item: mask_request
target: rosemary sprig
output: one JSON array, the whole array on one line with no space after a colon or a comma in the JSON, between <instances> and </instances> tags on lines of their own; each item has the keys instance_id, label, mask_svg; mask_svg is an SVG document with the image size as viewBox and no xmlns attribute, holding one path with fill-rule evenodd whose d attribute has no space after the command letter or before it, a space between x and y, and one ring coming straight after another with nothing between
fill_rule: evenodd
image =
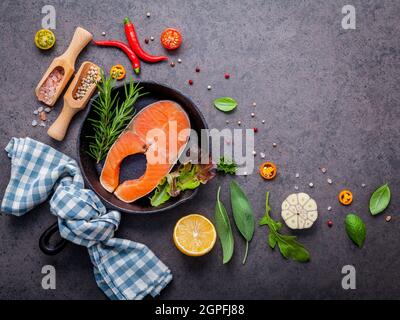
<instances>
[{"instance_id":1,"label":"rosemary sprig","mask_svg":"<svg viewBox=\"0 0 400 320\"><path fill-rule=\"evenodd\" d=\"M92 124L94 132L93 136L87 136L90 140L88 154L95 159L97 163L104 159L112 145L127 125L132 118L135 112L134 104L138 98L148 93L141 93L141 88L139 83L134 83L132 78L128 85L124 84L125 100L120 104L118 94L112 97L112 90L115 84L115 80L110 77L105 77L103 70L101 73L101 82L97 84L99 95L98 99L93 102L93 112L98 116L87 120Z\"/></svg>"}]
</instances>

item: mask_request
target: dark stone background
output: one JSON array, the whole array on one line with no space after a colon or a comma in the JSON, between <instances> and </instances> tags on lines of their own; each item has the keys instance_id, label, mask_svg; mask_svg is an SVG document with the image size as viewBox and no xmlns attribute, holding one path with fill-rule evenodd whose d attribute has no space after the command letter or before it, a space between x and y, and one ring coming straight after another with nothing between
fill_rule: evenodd
<instances>
[{"instance_id":1,"label":"dark stone background","mask_svg":"<svg viewBox=\"0 0 400 320\"><path fill-rule=\"evenodd\" d=\"M237 127L236 121L241 120L244 127L259 127L256 137L257 152L264 151L279 167L279 176L272 182L263 181L257 173L236 179L248 192L258 219L264 214L265 190L271 191L272 216L279 218L281 203L297 184L318 202L320 217L312 229L296 233L312 254L312 261L306 265L287 261L267 247L267 228L257 228L251 244L247 265L241 264L245 244L235 230L236 250L231 264L223 265L219 243L208 256L196 259L184 256L175 249L171 239L174 223L184 215L197 212L213 217L217 185L223 186L222 200L229 206L228 187L230 177L219 177L202 189L194 200L166 213L146 216L124 215L117 235L147 244L173 271L174 280L161 294L160 299L332 299L400 298L399 217L400 86L399 41L400 27L400 3L396 1L263 1L120 1L1 1L0 101L1 109L0 147L5 147L11 137L31 137L51 145L72 157L76 157L76 140L81 118L77 115L64 142L58 143L48 137L44 128L32 128L33 110L39 106L34 94L34 89L51 60L65 50L76 26L82 25L100 39L102 30L107 32L107 38L124 39L122 20L127 13L136 23L140 39L152 36L157 40L144 47L153 53L163 53L158 38L164 27L173 26L183 31L184 46L170 57L175 60L179 57L184 61L172 69L167 63L154 65L143 64L141 79L158 81L181 90L196 102L212 128L224 128L226 118L231 120L229 127ZM86 248L70 245L57 257L47 257L38 250L38 239L43 230L54 221L45 203L22 218L2 215L0 219L0 299L105 299L94 280ZM37 50L33 42L34 33L41 27L41 6L52 3L57 11L57 46L47 53ZM77 68L83 60L91 60L108 69L115 63L129 64L128 59L119 51L88 46L77 62ZM364 219L368 231L365 247L359 250L347 238L343 223L345 215L354 211ZM375 217L369 214L368 203L371 192L386 181L391 184L392 203L385 213ZM341 287L341 267L348 264L355 265L357 272L357 290L344 291ZM41 290L41 267L46 264L55 265L57 272L57 290ZM233 114L224 114L213 108L211 101L218 96L233 96L240 104ZM341 29L341 7L349 3L356 5L357 30ZM338 191L345 187L354 191L355 201L350 207L342 207L337 200ZM0 186L2 196L9 179L9 160L5 152L0 152L2 166ZM62 106L61 98L49 118L54 121ZM250 117L252 100L257 102L255 119ZM329 218L335 222L330 230L326 224ZM322 165L329 170L324 176L319 169ZM394 216L389 224L384 219L387 214ZM231 74L231 80L224 80L225 71ZM333 179L333 186L326 183L327 176ZM194 86L187 85L188 79L194 79ZM315 188L309 189L308 182L314 182ZM206 88L208 83L214 87L210 92ZM146 18L146 11L151 12L151 18ZM200 65L200 74L193 72ZM257 155L256 166L262 162Z\"/></svg>"}]
</instances>

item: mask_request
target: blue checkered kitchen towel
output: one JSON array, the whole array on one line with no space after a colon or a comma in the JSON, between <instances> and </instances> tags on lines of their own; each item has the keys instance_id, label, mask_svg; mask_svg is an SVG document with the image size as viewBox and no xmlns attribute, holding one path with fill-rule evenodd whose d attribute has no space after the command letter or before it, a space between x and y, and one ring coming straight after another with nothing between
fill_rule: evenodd
<instances>
[{"instance_id":1,"label":"blue checkered kitchen towel","mask_svg":"<svg viewBox=\"0 0 400 320\"><path fill-rule=\"evenodd\" d=\"M44 144L29 138L12 138L5 150L11 159L11 178L6 190L1 207L2 212L17 216L21 216L48 198L50 194L55 191L50 200L51 213L58 217L59 229L62 237L76 244L87 246L94 269L94 273L97 284L110 299L126 300L141 299L148 295L156 296L172 279L172 275L169 269L154 254L147 246L128 240L114 238L114 233L117 229L120 221L120 212L107 210L92 190L84 189L84 182L76 161Z\"/></svg>"}]
</instances>

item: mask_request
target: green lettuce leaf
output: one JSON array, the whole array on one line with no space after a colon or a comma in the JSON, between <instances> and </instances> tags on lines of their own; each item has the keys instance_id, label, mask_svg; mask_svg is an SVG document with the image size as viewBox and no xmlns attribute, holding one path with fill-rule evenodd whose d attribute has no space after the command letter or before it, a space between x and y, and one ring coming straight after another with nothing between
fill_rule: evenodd
<instances>
[{"instance_id":1,"label":"green lettuce leaf","mask_svg":"<svg viewBox=\"0 0 400 320\"><path fill-rule=\"evenodd\" d=\"M214 166L210 161L210 164L202 165L204 164L195 164L187 163L182 165L176 170L168 174L160 183L157 187L154 193L150 198L151 205L156 207L166 202L172 197L177 197L182 191L197 188L201 184L205 184L215 176Z\"/></svg>"},{"instance_id":2,"label":"green lettuce leaf","mask_svg":"<svg viewBox=\"0 0 400 320\"><path fill-rule=\"evenodd\" d=\"M170 199L170 195L169 192L170 186L166 178L165 177L157 187L153 195L150 199L150 202L152 206L156 207L164 203Z\"/></svg>"}]
</instances>

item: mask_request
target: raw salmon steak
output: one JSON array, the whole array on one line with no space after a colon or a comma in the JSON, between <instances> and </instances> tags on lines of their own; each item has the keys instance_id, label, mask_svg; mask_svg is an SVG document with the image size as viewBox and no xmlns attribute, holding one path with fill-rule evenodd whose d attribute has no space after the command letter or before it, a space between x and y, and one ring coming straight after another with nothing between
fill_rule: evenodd
<instances>
[{"instance_id":1,"label":"raw salmon steak","mask_svg":"<svg viewBox=\"0 0 400 320\"><path fill-rule=\"evenodd\" d=\"M179 104L172 101L165 100L153 103L142 109L130 122L127 127L121 134L110 149L107 155L100 177L100 183L108 192L113 193L121 200L128 203L132 202L146 195L155 189L160 182L170 171L185 148L190 135L190 122L188 116ZM145 154L147 160L145 173L140 178L126 181L119 183L120 165L125 157L140 153Z\"/></svg>"}]
</instances>

